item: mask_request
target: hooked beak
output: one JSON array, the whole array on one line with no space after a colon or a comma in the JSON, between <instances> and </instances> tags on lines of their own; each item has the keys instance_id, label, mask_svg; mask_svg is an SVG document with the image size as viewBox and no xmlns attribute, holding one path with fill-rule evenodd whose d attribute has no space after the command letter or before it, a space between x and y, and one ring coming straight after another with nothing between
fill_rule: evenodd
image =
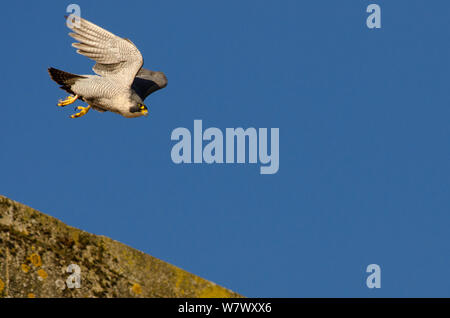
<instances>
[{"instance_id":1,"label":"hooked beak","mask_svg":"<svg viewBox=\"0 0 450 318\"><path fill-rule=\"evenodd\" d=\"M142 110L141 112L144 116L148 116L148 112L149 114L148 110L144 109L146 110Z\"/></svg>"}]
</instances>

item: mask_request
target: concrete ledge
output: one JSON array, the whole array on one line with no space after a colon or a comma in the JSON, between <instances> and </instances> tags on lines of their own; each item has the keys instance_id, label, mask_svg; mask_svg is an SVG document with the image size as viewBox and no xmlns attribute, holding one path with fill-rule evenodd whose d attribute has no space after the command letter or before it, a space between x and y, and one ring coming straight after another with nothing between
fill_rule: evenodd
<instances>
[{"instance_id":1,"label":"concrete ledge","mask_svg":"<svg viewBox=\"0 0 450 318\"><path fill-rule=\"evenodd\" d=\"M69 226L54 218L0 195L0 297L162 297L166 298L181 297L235 298L243 297L236 293L151 256L106 237L94 235ZM76 288L77 265L81 272L80 288ZM75 264L72 268L73 272L67 272L68 265Z\"/></svg>"}]
</instances>

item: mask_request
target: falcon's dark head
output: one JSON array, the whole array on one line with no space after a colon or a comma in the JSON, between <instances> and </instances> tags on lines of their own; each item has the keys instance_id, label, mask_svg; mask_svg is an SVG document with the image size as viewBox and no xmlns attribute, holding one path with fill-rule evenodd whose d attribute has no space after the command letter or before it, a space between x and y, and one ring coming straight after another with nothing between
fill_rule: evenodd
<instances>
[{"instance_id":1,"label":"falcon's dark head","mask_svg":"<svg viewBox=\"0 0 450 318\"><path fill-rule=\"evenodd\" d=\"M147 116L148 114L148 110L147 106L143 104L138 102L135 106L130 107L130 113L136 114L136 116L138 112L139 114Z\"/></svg>"},{"instance_id":2,"label":"falcon's dark head","mask_svg":"<svg viewBox=\"0 0 450 318\"><path fill-rule=\"evenodd\" d=\"M131 116L129 117L138 117L143 115L146 116L148 115L148 109L146 105L144 105L143 100L134 92L133 91L130 97L129 111Z\"/></svg>"}]
</instances>

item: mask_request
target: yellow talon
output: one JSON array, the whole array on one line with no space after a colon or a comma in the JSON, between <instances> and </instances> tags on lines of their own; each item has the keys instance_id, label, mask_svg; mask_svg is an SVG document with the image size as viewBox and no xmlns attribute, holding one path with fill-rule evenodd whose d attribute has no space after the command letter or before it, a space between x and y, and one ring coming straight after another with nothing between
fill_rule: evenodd
<instances>
[{"instance_id":1,"label":"yellow talon","mask_svg":"<svg viewBox=\"0 0 450 318\"><path fill-rule=\"evenodd\" d=\"M58 106L62 106L61 107L69 105L73 103L78 99L78 95L74 95L76 96L69 96L64 100L59 100L58 105Z\"/></svg>"},{"instance_id":2,"label":"yellow talon","mask_svg":"<svg viewBox=\"0 0 450 318\"><path fill-rule=\"evenodd\" d=\"M78 110L80 110L81 111L77 113L70 116L72 118L78 118L83 116L86 115L91 108L90 104L89 106L85 107L79 106L75 108Z\"/></svg>"}]
</instances>

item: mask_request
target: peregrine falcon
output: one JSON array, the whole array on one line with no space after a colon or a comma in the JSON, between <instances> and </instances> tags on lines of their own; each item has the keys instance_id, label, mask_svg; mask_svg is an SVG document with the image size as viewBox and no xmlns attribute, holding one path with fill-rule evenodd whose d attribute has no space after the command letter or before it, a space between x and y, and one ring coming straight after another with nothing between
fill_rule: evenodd
<instances>
[{"instance_id":1,"label":"peregrine falcon","mask_svg":"<svg viewBox=\"0 0 450 318\"><path fill-rule=\"evenodd\" d=\"M77 49L77 52L95 61L93 71L98 75L77 75L52 68L48 69L50 76L60 87L72 95L63 100L59 101L58 106L67 106L79 99L87 103L87 107L79 106L75 108L78 112L69 117L77 118L85 115L91 108L101 112L110 111L128 118L133 118L148 114L148 107L142 103L147 96L167 85L167 79L164 73L153 71L143 68L143 57L135 45L128 39L120 37L80 17L78 23L67 24L72 31L69 35L79 42L71 45Z\"/></svg>"}]
</instances>

